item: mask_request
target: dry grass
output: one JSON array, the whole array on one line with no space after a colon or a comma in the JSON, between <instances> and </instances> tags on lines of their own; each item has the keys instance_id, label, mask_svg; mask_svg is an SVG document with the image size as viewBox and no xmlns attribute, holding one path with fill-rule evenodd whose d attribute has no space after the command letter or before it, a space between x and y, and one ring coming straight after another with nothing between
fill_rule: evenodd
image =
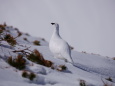
<instances>
[{"instance_id":1,"label":"dry grass","mask_svg":"<svg viewBox=\"0 0 115 86\"><path fill-rule=\"evenodd\" d=\"M40 46L40 41L36 40L32 42L34 43L32 44L39 46Z\"/></svg>"},{"instance_id":2,"label":"dry grass","mask_svg":"<svg viewBox=\"0 0 115 86\"><path fill-rule=\"evenodd\" d=\"M105 79L109 81L112 82L113 82L113 81L111 77Z\"/></svg>"},{"instance_id":3,"label":"dry grass","mask_svg":"<svg viewBox=\"0 0 115 86\"><path fill-rule=\"evenodd\" d=\"M36 74L32 73L33 72L28 73L27 71L23 71L22 73L22 77L30 79L31 81L35 80L33 79L36 78Z\"/></svg>"},{"instance_id":4,"label":"dry grass","mask_svg":"<svg viewBox=\"0 0 115 86\"><path fill-rule=\"evenodd\" d=\"M17 58L13 59L12 57L9 57L7 61L10 65L20 70L24 69L26 64L25 58L24 60L22 55L18 55Z\"/></svg>"},{"instance_id":5,"label":"dry grass","mask_svg":"<svg viewBox=\"0 0 115 86\"><path fill-rule=\"evenodd\" d=\"M53 63L54 62L48 61L50 60L45 60L42 55L39 51L35 49L32 53L27 56L27 58L33 62L34 62L41 65L48 67L51 67Z\"/></svg>"},{"instance_id":6,"label":"dry grass","mask_svg":"<svg viewBox=\"0 0 115 86\"><path fill-rule=\"evenodd\" d=\"M64 65L59 65L57 69L59 71L63 71L67 69L68 68Z\"/></svg>"},{"instance_id":7,"label":"dry grass","mask_svg":"<svg viewBox=\"0 0 115 86\"><path fill-rule=\"evenodd\" d=\"M4 30L5 30L6 25L4 24L5 25L0 24L0 28Z\"/></svg>"},{"instance_id":8,"label":"dry grass","mask_svg":"<svg viewBox=\"0 0 115 86\"><path fill-rule=\"evenodd\" d=\"M5 42L6 41L12 46L16 45L17 42L16 41L14 37L9 34L6 34L4 38Z\"/></svg>"},{"instance_id":9,"label":"dry grass","mask_svg":"<svg viewBox=\"0 0 115 86\"><path fill-rule=\"evenodd\" d=\"M113 57L113 60L115 60L115 57Z\"/></svg>"},{"instance_id":10,"label":"dry grass","mask_svg":"<svg viewBox=\"0 0 115 86\"><path fill-rule=\"evenodd\" d=\"M84 80L80 80L79 85L80 86L87 86L86 83L86 81Z\"/></svg>"},{"instance_id":11,"label":"dry grass","mask_svg":"<svg viewBox=\"0 0 115 86\"><path fill-rule=\"evenodd\" d=\"M23 38L23 40L28 41L28 39L27 38Z\"/></svg>"}]
</instances>

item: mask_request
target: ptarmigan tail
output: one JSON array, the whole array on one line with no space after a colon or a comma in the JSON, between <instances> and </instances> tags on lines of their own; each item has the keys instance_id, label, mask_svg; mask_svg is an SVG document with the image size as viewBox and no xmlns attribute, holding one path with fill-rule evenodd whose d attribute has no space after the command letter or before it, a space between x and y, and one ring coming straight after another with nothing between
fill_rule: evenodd
<instances>
[{"instance_id":1,"label":"ptarmigan tail","mask_svg":"<svg viewBox=\"0 0 115 86\"><path fill-rule=\"evenodd\" d=\"M74 66L75 65L73 60L71 56L70 58L71 60L72 61L68 63L70 63Z\"/></svg>"}]
</instances>

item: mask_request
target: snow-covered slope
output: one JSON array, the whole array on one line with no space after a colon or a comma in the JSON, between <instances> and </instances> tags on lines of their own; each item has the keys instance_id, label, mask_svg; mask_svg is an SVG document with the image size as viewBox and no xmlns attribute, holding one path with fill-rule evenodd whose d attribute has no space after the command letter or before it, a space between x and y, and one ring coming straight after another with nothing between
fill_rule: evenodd
<instances>
[{"instance_id":1,"label":"snow-covered slope","mask_svg":"<svg viewBox=\"0 0 115 86\"><path fill-rule=\"evenodd\" d=\"M94 55L83 53L82 53L72 50L72 57L75 63L75 66L74 66L70 63L66 63L62 60L54 58L53 59L53 54L51 53L49 49L48 44L43 38L39 38L30 36L24 33L23 33L18 37L17 37L19 33L18 34L17 29L15 29L12 27L6 26L5 29L6 32L3 33L11 34L14 37L16 37L17 44L14 46L9 45L6 41L1 41L0 44L1 45L0 48L0 86L41 86L52 86L50 85L59 86L79 86L80 80L85 80L86 84L89 86L103 86L103 81L106 83L111 84L114 86L115 86L115 60L109 59L111 58L106 58L98 55ZM58 71L49 67L46 67L42 65L37 64L33 62L32 62L25 57L22 57L26 59L26 68L22 70L19 70L11 66L6 62L9 56L12 56L14 59L16 56L18 54L11 51L24 49L26 48L30 48L28 49L32 51L35 49L36 49L43 55L44 59L52 61L55 65L56 68L56 65L64 65L68 68L66 70L62 71ZM27 78L23 78L22 75L22 73L24 70L35 73L36 74L36 78L32 81ZM40 42L40 46L34 45L32 42L36 40ZM112 81L113 82L111 82L105 79L108 78L111 77Z\"/></svg>"}]
</instances>

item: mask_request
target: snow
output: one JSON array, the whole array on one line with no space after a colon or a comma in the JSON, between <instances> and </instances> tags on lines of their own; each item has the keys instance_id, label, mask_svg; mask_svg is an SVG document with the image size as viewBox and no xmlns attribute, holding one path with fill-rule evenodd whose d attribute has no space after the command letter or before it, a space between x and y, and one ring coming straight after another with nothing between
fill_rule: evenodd
<instances>
[{"instance_id":1,"label":"snow","mask_svg":"<svg viewBox=\"0 0 115 86\"><path fill-rule=\"evenodd\" d=\"M53 54L50 51L48 45L48 43L40 38L29 36L28 36L23 33L22 34L22 35L16 39L18 43L18 44L23 45L22 47L18 45L14 46L16 47L11 47L8 43L4 42L4 41L0 43L1 44L0 49L0 86L53 86L79 86L79 81L81 80L85 80L87 85L92 86L103 86L103 84L102 79L105 83L106 82L115 86L115 60L110 59L112 58L108 58L101 56L97 55L93 55L85 53L81 53L73 50L71 54L73 59L75 63L75 66L74 66L70 63L68 63L62 60L57 58L53 58ZM53 65L65 65L67 68L67 70L63 71L59 71L51 69L51 68L40 65L32 62L25 58L27 62L26 69L24 69L28 71L36 74L36 78L32 81L31 81L27 78L23 78L21 75L23 71L24 70L19 70L9 65L6 61L7 57L11 55L15 58L17 54L12 52L13 50L20 49L25 49L25 47L31 47L28 49L32 50L37 49L43 56L46 60L50 60L51 61L55 64ZM9 29L11 35L16 36L17 36L17 32L11 26ZM33 45L32 41L36 40L40 41L40 46ZM108 81L104 78L109 78L107 77L111 77L113 81L113 82ZM27 38L29 42L28 42L22 39L25 37Z\"/></svg>"}]
</instances>

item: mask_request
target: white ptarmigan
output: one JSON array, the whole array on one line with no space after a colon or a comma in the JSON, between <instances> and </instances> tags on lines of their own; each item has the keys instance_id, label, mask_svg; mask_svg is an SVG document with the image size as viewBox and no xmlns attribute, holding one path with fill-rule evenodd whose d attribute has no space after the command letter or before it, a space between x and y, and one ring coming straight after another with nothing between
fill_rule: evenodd
<instances>
[{"instance_id":1,"label":"white ptarmigan","mask_svg":"<svg viewBox=\"0 0 115 86\"><path fill-rule=\"evenodd\" d=\"M73 60L71 56L71 51L70 47L66 41L62 39L59 33L59 24L55 23L50 23L55 26L55 28L53 34L49 43L49 46L50 50L53 54L55 58L57 58L65 60L66 62L70 62L73 63Z\"/></svg>"}]
</instances>

